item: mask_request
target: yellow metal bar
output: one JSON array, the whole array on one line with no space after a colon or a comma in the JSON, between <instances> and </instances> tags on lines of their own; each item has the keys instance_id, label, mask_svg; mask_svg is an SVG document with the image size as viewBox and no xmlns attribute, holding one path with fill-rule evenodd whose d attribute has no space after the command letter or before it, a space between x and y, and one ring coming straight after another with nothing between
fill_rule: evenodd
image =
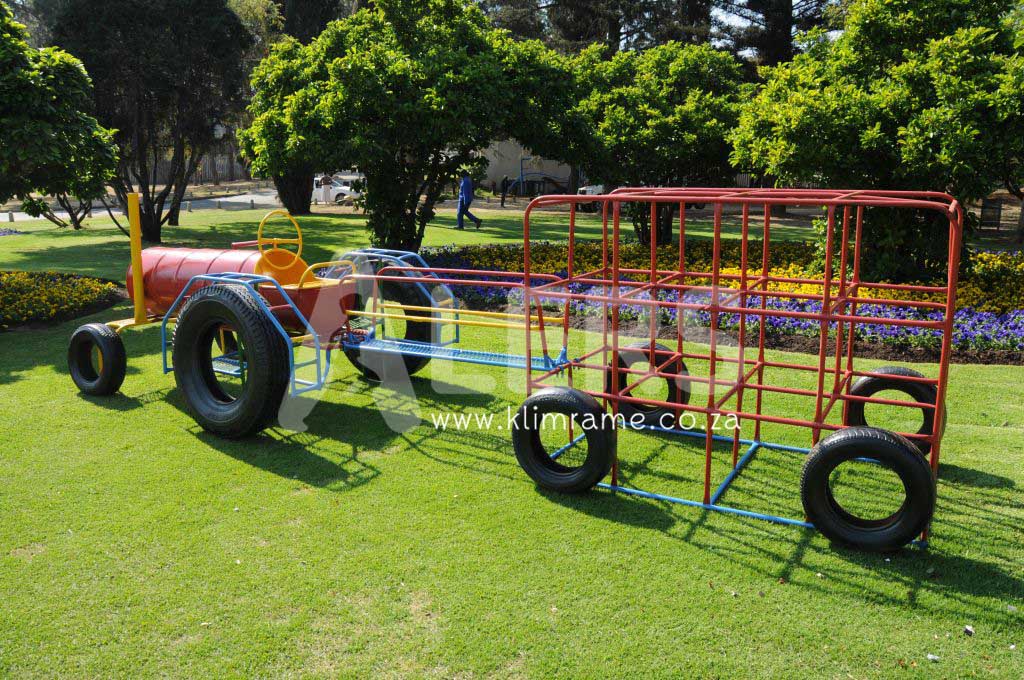
<instances>
[{"instance_id":1,"label":"yellow metal bar","mask_svg":"<svg viewBox=\"0 0 1024 680\"><path fill-rule=\"evenodd\" d=\"M139 197L139 193L131 193L127 195L128 203L129 230L130 240L130 251L132 270L132 286L134 302L134 324L143 324L147 322L147 318L144 295L141 237L141 223Z\"/></svg>"},{"instance_id":2,"label":"yellow metal bar","mask_svg":"<svg viewBox=\"0 0 1024 680\"><path fill-rule=\"evenodd\" d=\"M397 308L405 310L434 312L450 314L471 315L494 318L525 319L526 314L476 310L468 309L446 309L435 307L407 305L399 303L394 303L384 302L381 307L388 308ZM537 315L531 315L531 321L538 321L539 319ZM451 320L445 320L446 324Z\"/></svg>"},{"instance_id":3,"label":"yellow metal bar","mask_svg":"<svg viewBox=\"0 0 1024 680\"><path fill-rule=\"evenodd\" d=\"M392 314L376 312L358 311L353 310L347 313L351 316L360 316L376 318L392 319L403 320L411 322L424 322L436 324L450 324L480 327L503 328L522 329L522 323L502 323L457 319L448 319L432 317L426 317L412 316L401 314ZM539 326L531 326L531 330L539 330Z\"/></svg>"},{"instance_id":4,"label":"yellow metal bar","mask_svg":"<svg viewBox=\"0 0 1024 680\"><path fill-rule=\"evenodd\" d=\"M162 317L149 315L145 319L141 324L137 322L135 318L118 320L106 322L105 325L109 327L119 334L126 328L134 326L157 322L162 320Z\"/></svg>"},{"instance_id":5,"label":"yellow metal bar","mask_svg":"<svg viewBox=\"0 0 1024 680\"><path fill-rule=\"evenodd\" d=\"M315 270L333 266L348 266L354 268L354 262L351 260L346 259L342 260L319 262L309 265L300 277L298 283L298 287L302 287L308 277L312 276L316 278L314 274Z\"/></svg>"}]
</instances>

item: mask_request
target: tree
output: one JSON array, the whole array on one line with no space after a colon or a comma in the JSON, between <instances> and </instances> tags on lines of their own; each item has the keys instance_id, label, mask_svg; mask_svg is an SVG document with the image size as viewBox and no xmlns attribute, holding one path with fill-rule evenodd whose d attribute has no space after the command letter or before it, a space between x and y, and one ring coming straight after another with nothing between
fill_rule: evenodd
<instances>
[{"instance_id":1,"label":"tree","mask_svg":"<svg viewBox=\"0 0 1024 680\"><path fill-rule=\"evenodd\" d=\"M1018 3L1017 7L1012 10L1007 17L1006 24L1014 39L1015 54L1008 59L1006 67L1002 70L997 95L1000 117L1008 124L1002 129L1003 141L1009 147L1008 152L1004 155L1000 173L1002 182L1006 189L1020 201L1020 208L1016 238L1017 244L1024 244L1024 116L1019 115L1024 109L1024 3Z\"/></svg>"},{"instance_id":2,"label":"tree","mask_svg":"<svg viewBox=\"0 0 1024 680\"><path fill-rule=\"evenodd\" d=\"M0 203L16 196L29 214L41 215L60 226L68 226L42 199L34 197L33 193L54 195L60 205L68 211L70 223L79 230L90 200L104 193L104 184L113 174L116 158L110 132L102 127L88 112L91 106L92 84L79 61L61 50L50 48L39 50L29 47L24 26L14 21L7 6L0 2Z\"/></svg>"},{"instance_id":3,"label":"tree","mask_svg":"<svg viewBox=\"0 0 1024 680\"><path fill-rule=\"evenodd\" d=\"M647 2L648 10L642 14L640 19L642 30L633 45L639 47L648 47L674 41L683 43L700 44L709 42L712 30L712 0L656 0Z\"/></svg>"},{"instance_id":4,"label":"tree","mask_svg":"<svg viewBox=\"0 0 1024 680\"><path fill-rule=\"evenodd\" d=\"M256 175L269 176L273 181L283 205L293 214L309 214L315 169L327 167L326 145L330 140L323 139L318 131L303 135L295 134L291 124L305 112L295 111L296 96L310 81L314 74L306 72L307 52L296 39L288 37L272 46L269 56L254 69L251 83L253 95L247 110L251 120L249 126L239 131L238 137L242 154L251 164L250 170ZM326 74L320 70L314 77L325 78Z\"/></svg>"},{"instance_id":5,"label":"tree","mask_svg":"<svg viewBox=\"0 0 1024 680\"><path fill-rule=\"evenodd\" d=\"M1014 168L1020 152L1023 109L1021 56L1006 18L1014 3L1010 0L855 0L849 5L843 33L833 41L819 31L808 38L805 52L789 63L762 70L767 83L744 109L734 139L734 161L748 169L777 177L784 182L807 182L836 187L944 190L966 203L985 196ZM884 223L880 216L866 216L863 261L867 275L907 280L944 273L947 248L939 226L920 215L890 215Z\"/></svg>"},{"instance_id":6,"label":"tree","mask_svg":"<svg viewBox=\"0 0 1024 680\"><path fill-rule=\"evenodd\" d=\"M480 5L496 27L506 29L519 39L539 39L563 53L574 54L593 44L605 45L609 55L621 49L641 49L671 41L700 44L709 41L712 24L712 0L479 0Z\"/></svg>"},{"instance_id":7,"label":"tree","mask_svg":"<svg viewBox=\"0 0 1024 680\"><path fill-rule=\"evenodd\" d=\"M507 30L515 37L521 39L543 39L546 35L544 11L537 0L482 0L480 4L481 8L488 16L495 27Z\"/></svg>"},{"instance_id":8,"label":"tree","mask_svg":"<svg viewBox=\"0 0 1024 680\"><path fill-rule=\"evenodd\" d=\"M729 54L705 45L685 45L673 42L641 52L621 52L604 61L599 47L588 48L575 60L573 70L582 76L587 94L578 107L589 126L593 141L585 167L589 177L608 186L664 186L714 185L731 180L729 133L737 123L742 92L740 64ZM639 238L647 243L650 228L648 212L642 211L632 217ZM658 242L665 243L671 239L671 213L667 209L658 224Z\"/></svg>"},{"instance_id":9,"label":"tree","mask_svg":"<svg viewBox=\"0 0 1024 680\"><path fill-rule=\"evenodd\" d=\"M722 11L741 21L724 24L724 32L731 40L734 50L738 52L753 50L757 61L760 65L771 66L791 60L795 53L797 32L807 31L822 25L826 22L826 10L836 0L720 0L718 4Z\"/></svg>"},{"instance_id":10,"label":"tree","mask_svg":"<svg viewBox=\"0 0 1024 680\"><path fill-rule=\"evenodd\" d=\"M147 241L160 242L162 227L180 202L201 158L215 139L214 132L220 122L228 122L241 108L245 78L244 57L252 39L238 18L222 0L131 0L115 3L98 0L65 0L52 28L53 41L79 57L96 80L103 84L102 93L94 97L98 119L105 125L116 130L115 137L120 153L120 164L112 185L122 205L128 193L138 190L141 194L142 232ZM157 182L157 167L164 162L169 181L161 187Z\"/></svg>"},{"instance_id":11,"label":"tree","mask_svg":"<svg viewBox=\"0 0 1024 680\"><path fill-rule=\"evenodd\" d=\"M308 43L322 32L329 22L347 14L352 8L352 3L348 0L275 0L279 7L280 14L283 19L283 26L284 32L302 43Z\"/></svg>"},{"instance_id":12,"label":"tree","mask_svg":"<svg viewBox=\"0 0 1024 680\"><path fill-rule=\"evenodd\" d=\"M557 150L561 124L555 106L569 107L559 89L572 79L559 57L536 42L519 42L491 26L478 8L464 0L379 0L345 20L334 22L307 47L291 41L279 46L257 71L254 81L253 124L240 135L244 155L251 160L254 171L278 178L315 167L356 168L365 176L363 200L374 245L417 250L441 192L461 168L475 164L478 150L510 134L543 152Z\"/></svg>"},{"instance_id":13,"label":"tree","mask_svg":"<svg viewBox=\"0 0 1024 680\"><path fill-rule=\"evenodd\" d=\"M251 72L257 63L269 54L271 45L279 40L284 27L284 22L277 4L274 0L227 0L227 7L234 12L252 38L251 46L244 59L247 66L247 71Z\"/></svg>"}]
</instances>

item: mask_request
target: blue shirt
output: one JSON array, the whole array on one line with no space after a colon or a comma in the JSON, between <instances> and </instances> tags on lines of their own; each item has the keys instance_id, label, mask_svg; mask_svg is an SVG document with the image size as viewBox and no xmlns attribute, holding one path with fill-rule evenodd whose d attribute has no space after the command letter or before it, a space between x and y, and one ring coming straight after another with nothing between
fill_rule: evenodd
<instances>
[{"instance_id":1,"label":"blue shirt","mask_svg":"<svg viewBox=\"0 0 1024 680\"><path fill-rule=\"evenodd\" d=\"M473 199L473 184L470 177L466 176L461 179L459 195L460 200L468 202Z\"/></svg>"}]
</instances>

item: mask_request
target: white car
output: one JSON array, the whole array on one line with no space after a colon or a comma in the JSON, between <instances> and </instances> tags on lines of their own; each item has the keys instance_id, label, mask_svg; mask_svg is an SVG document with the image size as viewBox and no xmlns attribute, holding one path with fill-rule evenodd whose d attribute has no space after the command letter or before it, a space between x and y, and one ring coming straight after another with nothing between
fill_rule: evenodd
<instances>
[{"instance_id":1,"label":"white car","mask_svg":"<svg viewBox=\"0 0 1024 680\"><path fill-rule=\"evenodd\" d=\"M361 193L352 188L352 179L335 179L328 176L314 178L313 198L322 203L348 204L361 195Z\"/></svg>"},{"instance_id":2,"label":"white car","mask_svg":"<svg viewBox=\"0 0 1024 680\"><path fill-rule=\"evenodd\" d=\"M578 188L577 195L602 195L606 189L602 183L597 185L589 185ZM593 202L591 203L583 203L579 204L581 210L585 212L597 212L602 210L602 202Z\"/></svg>"}]
</instances>

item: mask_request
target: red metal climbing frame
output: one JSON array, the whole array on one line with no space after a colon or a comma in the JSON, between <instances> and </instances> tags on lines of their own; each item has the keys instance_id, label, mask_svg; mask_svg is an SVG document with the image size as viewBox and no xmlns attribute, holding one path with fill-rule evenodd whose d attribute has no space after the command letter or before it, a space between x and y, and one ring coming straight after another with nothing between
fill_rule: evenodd
<instances>
[{"instance_id":1,"label":"red metal climbing frame","mask_svg":"<svg viewBox=\"0 0 1024 680\"><path fill-rule=\"evenodd\" d=\"M624 188L603 196L554 195L538 197L527 208L524 220L524 306L538 315L542 331L526 330L527 360L540 350L547 355L546 326L560 327L567 339L573 302L600 305L601 345L548 371L528 374L528 392L563 381L566 372L571 385L584 370L606 372L617 365L620 348L620 310L627 305L648 310L651 367L642 370L612 369L611 390L585 390L613 409L628 403L694 413L706 419L703 506L714 505L733 475L716 490L712 483L712 442L723 437L713 434L712 419L717 413L753 423L753 439L741 439L737 429L731 436L733 469L736 473L750 456L739 457L741 443L761 448L761 423L772 423L809 429L811 445L818 443L823 431L843 429L851 402L929 409L936 414L928 431L902 433L930 452L930 466L937 471L942 437L963 218L962 209L953 197L939 192L717 188ZM868 208L927 211L939 214L948 226L948 267L945 285L909 285L866 280L862 274L864 212ZM898 376L900 380L934 387L935 404L851 394L855 379L873 374L858 367L856 341L859 325L929 328L940 336L941 354L936 377ZM770 269L788 264L773 259L773 208L777 206L821 208L828 225L823 276L817 279L773 275ZM652 225L665 205L673 207L673 246L678 254L676 268L658 269L658 244L651 237L649 269L624 267L620 254L626 210L649 209ZM567 208L569 246L566 277L555 281L535 275L531 258L531 217L538 208ZM758 322L769 317L808 320L818 325L818 355L803 363L770 360L766 355L766 323ZM574 263L578 207L585 202L599 204L604 252L601 267L581 273ZM693 205L704 204L702 222L711 211L713 250L710 272L693 268L687 260L687 216ZM704 386L707 399L688 404L631 397L638 385L654 378L681 379ZM740 273L722 272L723 225L728 217L739 222ZM800 413L765 413L762 397L771 392L806 398L807 410ZM805 372L817 377L815 390L766 383L766 369ZM686 339L682 319L687 312L710 315L710 328L698 343ZM930 318L906 318L898 313L883 316L858 313L866 303L877 304L881 295L892 310L928 310ZM666 312L676 319L674 349L666 353L654 350ZM723 333L718 324L723 314L738 315L738 327L727 335L735 350L726 357L720 350ZM683 376L673 370L681 361L707 362L707 374ZM782 309L771 301L817 302L821 311ZM565 305L560 320L544 319L543 302L550 311L553 299ZM829 422L828 417L841 404L842 422ZM611 488L618 488L617 463L613 468ZM587 293L572 292L573 285ZM795 283L805 290L793 292Z\"/></svg>"}]
</instances>

